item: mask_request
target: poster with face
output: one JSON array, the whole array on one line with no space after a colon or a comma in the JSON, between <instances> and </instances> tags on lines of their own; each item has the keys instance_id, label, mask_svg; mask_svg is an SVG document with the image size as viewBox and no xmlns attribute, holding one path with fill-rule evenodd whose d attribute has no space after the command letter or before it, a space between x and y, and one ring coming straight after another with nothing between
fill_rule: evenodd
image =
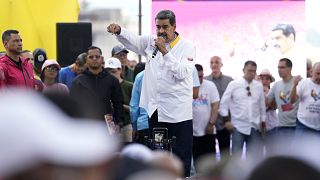
<instances>
[{"instance_id":1,"label":"poster with face","mask_svg":"<svg viewBox=\"0 0 320 180\"><path fill-rule=\"evenodd\" d=\"M221 56L223 65L221 71L225 74L237 79L243 77L243 66L245 61L250 60L256 61L258 66L257 71L258 75L262 69L269 69L273 76L278 80L280 79L278 72L278 63L280 59L285 57L291 59L293 63L292 74L297 75L299 74L304 77L306 73L306 52L304 52L306 45L305 6L305 1L284 1L280 0L258 1L249 0L245 1L230 0L226 1L195 1L175 1L153 0L152 5L152 17L155 17L158 12L163 9L169 9L175 12L176 18L176 30L185 38L193 42L196 47L196 56L195 63L203 64L205 76L211 73L210 64L210 58L214 56ZM288 34L280 29L287 26L292 27L295 31ZM155 33L155 22L152 18L152 32Z\"/></svg>"}]
</instances>

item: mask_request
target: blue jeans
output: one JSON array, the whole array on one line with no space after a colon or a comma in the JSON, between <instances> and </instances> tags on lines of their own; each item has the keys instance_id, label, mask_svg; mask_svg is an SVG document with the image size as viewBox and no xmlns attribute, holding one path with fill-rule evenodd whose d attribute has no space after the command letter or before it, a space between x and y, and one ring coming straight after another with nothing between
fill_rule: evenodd
<instances>
[{"instance_id":1,"label":"blue jeans","mask_svg":"<svg viewBox=\"0 0 320 180\"><path fill-rule=\"evenodd\" d=\"M272 152L268 154L280 153L278 152L283 153L289 150L288 148L289 148L292 146L295 133L296 128L295 126L293 127L277 127L276 131L275 138L273 138L274 141L268 145L272 148Z\"/></svg>"},{"instance_id":2,"label":"blue jeans","mask_svg":"<svg viewBox=\"0 0 320 180\"><path fill-rule=\"evenodd\" d=\"M246 135L241 133L235 128L233 131L232 136L232 156L237 156L241 157L242 152L244 143L246 143L246 148L249 155L260 155L260 157L263 153L263 145L261 135L256 129L252 128L251 127L251 131L250 135Z\"/></svg>"},{"instance_id":3,"label":"blue jeans","mask_svg":"<svg viewBox=\"0 0 320 180\"><path fill-rule=\"evenodd\" d=\"M297 119L297 123L295 135L295 138L299 138L306 134L315 135L319 136L320 135L320 131L318 131L314 129L308 127L303 124Z\"/></svg>"}]
</instances>

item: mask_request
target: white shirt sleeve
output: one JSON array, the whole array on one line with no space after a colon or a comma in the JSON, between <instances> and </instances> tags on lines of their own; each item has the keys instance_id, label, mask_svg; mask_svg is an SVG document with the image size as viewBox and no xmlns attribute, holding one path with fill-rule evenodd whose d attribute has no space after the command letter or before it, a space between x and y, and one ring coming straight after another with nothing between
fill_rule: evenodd
<instances>
[{"instance_id":1,"label":"white shirt sleeve","mask_svg":"<svg viewBox=\"0 0 320 180\"><path fill-rule=\"evenodd\" d=\"M139 36L129 31L124 28L121 28L121 32L118 36L117 34L116 36L119 42L121 42L125 47L134 52L140 55L145 56L146 56L145 50L148 46L149 40L154 38L151 36Z\"/></svg>"},{"instance_id":2,"label":"white shirt sleeve","mask_svg":"<svg viewBox=\"0 0 320 180\"><path fill-rule=\"evenodd\" d=\"M222 116L228 116L229 109L231 100L232 100L232 93L234 84L233 81L229 83L222 97L220 102L219 113Z\"/></svg>"}]
</instances>

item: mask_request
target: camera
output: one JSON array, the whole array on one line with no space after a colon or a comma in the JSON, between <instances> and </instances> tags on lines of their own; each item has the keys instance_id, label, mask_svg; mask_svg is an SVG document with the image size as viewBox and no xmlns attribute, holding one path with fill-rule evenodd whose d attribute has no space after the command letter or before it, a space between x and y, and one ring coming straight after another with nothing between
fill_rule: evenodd
<instances>
[{"instance_id":1,"label":"camera","mask_svg":"<svg viewBox=\"0 0 320 180\"><path fill-rule=\"evenodd\" d=\"M152 138L150 140L148 136L145 136L145 143L150 149L155 150L165 150L172 151L172 147L174 147L176 138L175 136L172 136L170 140L168 133L168 128L158 127L157 128L153 128L152 134Z\"/></svg>"}]
</instances>

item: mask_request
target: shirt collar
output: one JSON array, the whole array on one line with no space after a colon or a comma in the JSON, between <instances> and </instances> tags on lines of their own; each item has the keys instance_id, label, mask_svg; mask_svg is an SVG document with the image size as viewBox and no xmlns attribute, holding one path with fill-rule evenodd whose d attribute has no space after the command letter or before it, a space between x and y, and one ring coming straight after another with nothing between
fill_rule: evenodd
<instances>
[{"instance_id":1,"label":"shirt collar","mask_svg":"<svg viewBox=\"0 0 320 180\"><path fill-rule=\"evenodd\" d=\"M172 48L179 42L180 38L180 37L179 33L175 32L176 36L177 35L175 39L171 42L169 44L170 48Z\"/></svg>"}]
</instances>

